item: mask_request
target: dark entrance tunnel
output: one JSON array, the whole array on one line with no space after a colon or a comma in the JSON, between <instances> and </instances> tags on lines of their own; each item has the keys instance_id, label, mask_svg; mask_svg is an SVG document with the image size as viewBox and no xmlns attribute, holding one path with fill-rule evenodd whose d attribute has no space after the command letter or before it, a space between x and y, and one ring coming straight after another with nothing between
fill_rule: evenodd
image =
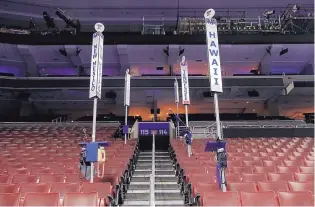
<instances>
[{"instance_id":1,"label":"dark entrance tunnel","mask_svg":"<svg viewBox=\"0 0 315 207\"><path fill-rule=\"evenodd\" d=\"M169 137L165 136L156 136L155 139L155 150L158 151L166 151L168 148L170 141L169 142ZM141 136L139 139L140 150L143 151L151 151L152 149L152 140L153 140L152 136Z\"/></svg>"}]
</instances>

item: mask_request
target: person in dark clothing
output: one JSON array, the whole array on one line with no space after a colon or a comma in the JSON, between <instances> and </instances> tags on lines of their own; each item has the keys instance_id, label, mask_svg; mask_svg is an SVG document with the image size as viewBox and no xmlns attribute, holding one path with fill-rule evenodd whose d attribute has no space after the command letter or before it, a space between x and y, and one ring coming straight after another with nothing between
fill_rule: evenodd
<instances>
[{"instance_id":1,"label":"person in dark clothing","mask_svg":"<svg viewBox=\"0 0 315 207\"><path fill-rule=\"evenodd\" d=\"M80 153L80 170L81 172L87 180L90 180L91 174L91 162L87 162L86 159L86 149L87 148L83 147L81 152Z\"/></svg>"}]
</instances>

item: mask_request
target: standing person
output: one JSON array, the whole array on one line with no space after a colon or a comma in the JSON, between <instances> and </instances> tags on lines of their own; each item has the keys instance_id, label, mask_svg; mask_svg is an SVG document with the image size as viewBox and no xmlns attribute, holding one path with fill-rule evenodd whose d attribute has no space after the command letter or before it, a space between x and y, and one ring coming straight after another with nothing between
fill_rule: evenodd
<instances>
[{"instance_id":1,"label":"standing person","mask_svg":"<svg viewBox=\"0 0 315 207\"><path fill-rule=\"evenodd\" d=\"M91 175L91 163L86 161L86 149L87 148L83 147L81 152L80 155L80 170L84 177L88 180L90 179Z\"/></svg>"}]
</instances>

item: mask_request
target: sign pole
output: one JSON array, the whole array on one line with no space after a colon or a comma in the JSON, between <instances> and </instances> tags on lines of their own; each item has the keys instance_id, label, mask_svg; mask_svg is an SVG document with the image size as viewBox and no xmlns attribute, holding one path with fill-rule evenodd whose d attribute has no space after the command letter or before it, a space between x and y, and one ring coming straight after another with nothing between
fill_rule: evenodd
<instances>
[{"instance_id":1,"label":"sign pole","mask_svg":"<svg viewBox=\"0 0 315 207\"><path fill-rule=\"evenodd\" d=\"M175 96L176 110L176 114L178 117L179 109L179 93L178 82L176 78L175 77L174 88ZM177 118L176 119L176 139L179 135L179 122Z\"/></svg>"},{"instance_id":2,"label":"sign pole","mask_svg":"<svg viewBox=\"0 0 315 207\"><path fill-rule=\"evenodd\" d=\"M220 119L219 112L218 93L223 93L223 89L221 71L220 57L219 48L218 35L217 26L217 22L215 18L213 18L216 12L212 9L208 9L204 14L206 29L207 50L209 73L210 89L214 94L214 102L216 121L216 125L217 131L216 136L217 142L223 141L223 136L222 138ZM221 190L226 193L225 170L225 166L223 166L219 160L225 156L225 152L224 148L217 148L217 162L218 160L217 166L221 183Z\"/></svg>"},{"instance_id":3,"label":"sign pole","mask_svg":"<svg viewBox=\"0 0 315 207\"><path fill-rule=\"evenodd\" d=\"M218 100L218 93L222 93L223 91L221 71L220 57L219 50L218 34L217 29L217 22L215 18L213 18L215 11L212 9L210 9L206 11L204 15L206 27L206 36L208 52L207 53L209 63L208 68L209 66L209 73L210 89L214 94L214 102L216 119L217 131L217 139L221 140L222 139L220 127L219 107Z\"/></svg>"},{"instance_id":4,"label":"sign pole","mask_svg":"<svg viewBox=\"0 0 315 207\"><path fill-rule=\"evenodd\" d=\"M92 46L91 69L90 76L90 83L89 98L93 98L93 113L92 134L92 142L95 142L96 136L96 129L97 109L97 103L98 99L101 99L102 81L102 74L103 66L102 62L103 58L103 42L104 38L102 33L105 29L104 25L100 23L96 23L94 27L96 31L93 35ZM95 163L91 162L91 169L90 182L93 183L94 179L94 164Z\"/></svg>"},{"instance_id":5,"label":"sign pole","mask_svg":"<svg viewBox=\"0 0 315 207\"><path fill-rule=\"evenodd\" d=\"M188 117L188 105L190 105L190 99L189 88L188 69L188 65L185 59L185 56L183 56L180 64L181 70L181 75L182 93L182 100L183 104L185 107L186 126L187 130L189 130ZM192 153L191 148L191 143L187 144L187 149L188 157L190 157Z\"/></svg>"},{"instance_id":6,"label":"sign pole","mask_svg":"<svg viewBox=\"0 0 315 207\"><path fill-rule=\"evenodd\" d=\"M125 113L125 126L128 126L128 119L127 121L128 115L128 108L130 105L130 78L129 69L126 70L125 79L125 86L124 97ZM127 137L128 133L126 131L124 135L125 140L125 144L127 144Z\"/></svg>"}]
</instances>

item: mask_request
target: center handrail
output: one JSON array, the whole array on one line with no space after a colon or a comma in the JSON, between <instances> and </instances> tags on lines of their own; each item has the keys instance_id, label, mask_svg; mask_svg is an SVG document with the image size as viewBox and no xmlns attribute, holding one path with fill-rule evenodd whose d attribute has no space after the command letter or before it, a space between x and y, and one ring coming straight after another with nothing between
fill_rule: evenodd
<instances>
[{"instance_id":1,"label":"center handrail","mask_svg":"<svg viewBox=\"0 0 315 207\"><path fill-rule=\"evenodd\" d=\"M155 207L155 134L153 134L152 137L152 171L150 175L150 205L151 207Z\"/></svg>"}]
</instances>

